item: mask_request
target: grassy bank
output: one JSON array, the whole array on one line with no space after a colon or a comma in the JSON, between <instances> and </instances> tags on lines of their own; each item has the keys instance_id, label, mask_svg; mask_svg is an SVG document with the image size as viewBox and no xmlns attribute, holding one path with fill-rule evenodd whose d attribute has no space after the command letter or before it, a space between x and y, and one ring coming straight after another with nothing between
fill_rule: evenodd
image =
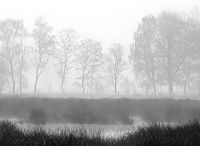
<instances>
[{"instance_id":1,"label":"grassy bank","mask_svg":"<svg viewBox=\"0 0 200 146\"><path fill-rule=\"evenodd\" d=\"M117 139L115 138L103 138L99 132L91 134L87 132L83 129L76 131L71 131L65 130L58 132L46 132L40 128L36 128L31 130L25 131L19 128L14 124L7 121L2 121L0 124L0 145L3 146L65 146L63 145L72 146L200 146L200 123L196 121L186 123L175 126L157 124L153 124L146 127L140 128L137 132L133 133L128 133L122 137Z\"/></svg>"}]
</instances>

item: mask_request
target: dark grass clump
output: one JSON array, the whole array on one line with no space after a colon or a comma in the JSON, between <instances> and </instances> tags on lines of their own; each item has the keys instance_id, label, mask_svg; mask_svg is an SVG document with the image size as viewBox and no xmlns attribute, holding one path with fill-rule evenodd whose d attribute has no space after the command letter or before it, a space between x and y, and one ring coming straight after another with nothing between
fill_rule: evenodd
<instances>
[{"instance_id":1,"label":"dark grass clump","mask_svg":"<svg viewBox=\"0 0 200 146\"><path fill-rule=\"evenodd\" d=\"M24 140L25 136L24 138L24 133L18 129L18 128L15 124L8 121L1 121L0 124L0 145L3 146L18 146L22 143L23 143L25 139Z\"/></svg>"},{"instance_id":2,"label":"dark grass clump","mask_svg":"<svg viewBox=\"0 0 200 146\"><path fill-rule=\"evenodd\" d=\"M147 127L141 128L136 132L131 134L131 133L128 134L124 141L128 142L127 143L127 145L140 146L200 146L200 123L196 120L192 121L188 121L187 123L181 123L177 125L173 125L155 124L150 125Z\"/></svg>"},{"instance_id":3,"label":"dark grass clump","mask_svg":"<svg viewBox=\"0 0 200 146\"><path fill-rule=\"evenodd\" d=\"M71 131L73 130L66 129L62 131L56 132L49 132L43 127L36 127L32 129L25 130L18 127L17 124L7 121L1 121L0 124L0 146L66 146L110 146L114 145L115 141L115 139L107 139L103 138L100 132L96 132L96 133L89 132L83 127L77 130Z\"/></svg>"},{"instance_id":4,"label":"dark grass clump","mask_svg":"<svg viewBox=\"0 0 200 146\"><path fill-rule=\"evenodd\" d=\"M15 124L11 122L7 121L0 121L0 146L200 146L200 123L196 120L194 121L180 124L176 125L152 124L148 126L139 128L136 132L128 133L123 136L119 138L104 138L100 132L92 133L88 132L85 128L81 128L73 131L66 129L62 131L58 132L49 132L43 128L37 128L30 130L25 130L21 129Z\"/></svg>"}]
</instances>

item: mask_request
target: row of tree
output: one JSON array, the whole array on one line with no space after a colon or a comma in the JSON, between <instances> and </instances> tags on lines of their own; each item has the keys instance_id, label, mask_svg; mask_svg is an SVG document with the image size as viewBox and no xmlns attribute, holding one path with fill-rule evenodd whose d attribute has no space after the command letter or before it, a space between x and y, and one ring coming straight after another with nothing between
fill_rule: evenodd
<instances>
[{"instance_id":1,"label":"row of tree","mask_svg":"<svg viewBox=\"0 0 200 146\"><path fill-rule=\"evenodd\" d=\"M0 22L0 92L9 84L12 88L12 93L15 94L17 86L22 95L23 89L28 85L27 81L26 74L31 68L35 74L34 87L33 91L36 95L39 79L46 69L51 59L60 80L60 89L63 94L66 80L70 70L75 69L78 74L81 88L84 94L87 88L92 96L94 88L100 88L99 85L106 80L112 85L115 94L118 94L119 86L122 74L127 68L126 62L123 56L123 48L119 42L112 45L108 54L103 54L101 42L89 39L85 39L81 40L73 29L66 29L57 34L53 34L52 29L43 18L36 18L32 33L28 33L21 20L6 19ZM199 15L182 15L170 12L163 12L155 16L147 16L143 18L134 34L134 39L131 45L129 58L130 66L133 70L134 75L142 87L145 87L147 95L151 89L155 96L158 91L158 87L168 87L169 95L173 96L174 92L174 86L182 87L185 94L187 89L194 88L198 90L200 95L200 22ZM127 78L123 84L129 84Z\"/></svg>"},{"instance_id":2,"label":"row of tree","mask_svg":"<svg viewBox=\"0 0 200 146\"><path fill-rule=\"evenodd\" d=\"M102 54L102 47L100 42L89 39L79 40L77 33L73 29L69 29L63 30L57 35L53 34L52 29L43 18L37 18L35 21L33 32L29 34L27 30L24 26L23 22L20 20L7 19L0 22L0 84L0 92L7 86L12 87L12 93L15 94L18 86L21 95L23 92L23 88L28 85L28 78L26 77L26 73L31 70L35 73L34 87L33 92L35 95L37 92L37 88L39 80L42 75L46 69L48 64L50 64L50 60L53 60L53 64L60 80L60 85L61 93L65 92L64 91L64 87L66 80L66 76L68 76L71 69L74 68L78 71L82 89L83 93L85 93L87 87L89 87L90 93L92 95L94 84L100 82L103 78L107 78L108 80L114 88L116 95L118 91L118 87L120 76L125 69L126 64L123 58L122 47L119 43L117 44L113 44L110 50L110 54Z\"/></svg>"},{"instance_id":3,"label":"row of tree","mask_svg":"<svg viewBox=\"0 0 200 146\"><path fill-rule=\"evenodd\" d=\"M148 16L144 17L138 27L136 32L134 34L134 42L131 48L131 53L129 57L133 67L136 75L140 80L141 85L146 88L146 92L148 95L149 90L153 91L154 95L156 95L158 86L167 86L168 88L169 95L173 96L174 92L174 87L175 85L183 88L184 94L186 94L188 88L192 88L198 90L200 95L200 20L197 13L191 13L194 15L182 15L170 12L163 12L156 16Z\"/></svg>"}]
</instances>

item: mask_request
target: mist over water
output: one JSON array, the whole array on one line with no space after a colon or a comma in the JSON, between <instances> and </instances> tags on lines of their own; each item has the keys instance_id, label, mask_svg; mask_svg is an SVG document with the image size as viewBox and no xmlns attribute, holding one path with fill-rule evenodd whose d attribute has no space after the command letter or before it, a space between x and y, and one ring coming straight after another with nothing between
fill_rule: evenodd
<instances>
[{"instance_id":1,"label":"mist over water","mask_svg":"<svg viewBox=\"0 0 200 146\"><path fill-rule=\"evenodd\" d=\"M200 2L178 1L150 1L141 0L140 2L132 1L125 2L105 1L95 3L89 0L72 2L56 1L37 1L28 3L24 0L17 2L5 2L0 8L0 122L6 120L16 123L17 127L27 130L42 126L47 131L60 133L63 129L78 130L84 128L88 131L100 130L105 138L116 137L122 137L129 132L135 132L142 127L147 127L154 123L160 123L174 127L188 120L200 120L200 103L199 99L200 93Z\"/></svg>"}]
</instances>

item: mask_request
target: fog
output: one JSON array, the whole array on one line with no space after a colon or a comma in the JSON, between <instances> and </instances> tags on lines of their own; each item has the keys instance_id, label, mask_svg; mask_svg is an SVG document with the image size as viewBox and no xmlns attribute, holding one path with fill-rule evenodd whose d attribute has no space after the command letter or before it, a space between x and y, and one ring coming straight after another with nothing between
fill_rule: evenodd
<instances>
[{"instance_id":1,"label":"fog","mask_svg":"<svg viewBox=\"0 0 200 146\"><path fill-rule=\"evenodd\" d=\"M198 79L198 71L195 69L198 64L198 59L197 54L189 57L192 60L191 69L188 69L188 58L187 50L192 50L199 52L191 45L196 45L198 35L199 1L156 1L152 2L148 1L100 1L29 1L21 0L19 1L6 1L0 6L1 34L1 77L0 86L2 94L47 95L47 94L65 96L81 94L88 95L90 97L99 97L116 95L129 96L138 94L155 95L174 95L197 95L199 91ZM163 53L163 47L160 43L168 38L157 38L169 34L164 34L167 28L162 28L165 24L158 25L164 21L169 21L173 27L175 23L182 23L171 31L172 35L180 31L179 37L180 41L175 39L176 42L172 41L172 61L171 67L164 63L167 54ZM150 45L151 54L147 55L148 45ZM155 37L151 32L156 31L155 35L161 34ZM152 69L155 75L147 70ZM172 63L180 61L180 65ZM168 13L170 19L163 13ZM143 37L140 33L144 33L146 38ZM169 76L177 76L170 79L169 81ZM191 30L191 27L195 25L195 29ZM184 37L195 38L190 40ZM147 54L140 54L144 51ZM186 73L186 69L191 71ZM185 75L189 76L185 80ZM159 79L161 75L164 79ZM186 25L184 29L182 25ZM151 65L155 60L155 64ZM176 71L176 75L170 75L175 73ZM167 67L171 69L166 70ZM152 62L152 56L154 57Z\"/></svg>"},{"instance_id":2,"label":"fog","mask_svg":"<svg viewBox=\"0 0 200 146\"><path fill-rule=\"evenodd\" d=\"M183 0L153 0L128 1L116 0L88 0L82 1L50 0L36 0L32 1L24 0L14 1L8 0L0 4L0 129L10 122L1 122L7 120L15 122L18 127L31 130L30 126L46 125L47 130L51 129L55 133L57 128L63 129L67 126L72 129L78 129L80 125L85 124L87 130L100 128L103 132L104 137L124 135L127 131L135 132L141 125L145 127L148 123L161 122L170 125L172 129L181 122L189 120L200 120L199 98L200 94L200 1Z\"/></svg>"}]
</instances>

